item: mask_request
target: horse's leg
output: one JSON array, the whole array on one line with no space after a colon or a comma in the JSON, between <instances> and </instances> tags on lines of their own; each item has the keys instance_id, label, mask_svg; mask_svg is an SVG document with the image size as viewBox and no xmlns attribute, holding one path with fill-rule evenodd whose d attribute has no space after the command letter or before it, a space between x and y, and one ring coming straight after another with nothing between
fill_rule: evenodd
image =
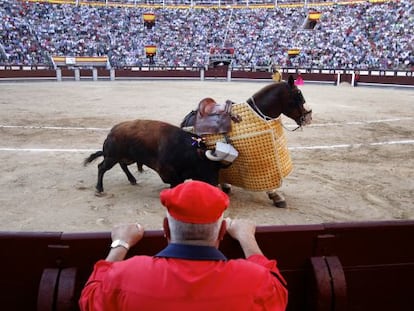
<instances>
[{"instance_id":1,"label":"horse's leg","mask_svg":"<svg viewBox=\"0 0 414 311\"><path fill-rule=\"evenodd\" d=\"M287 204L284 197L275 190L270 190L272 191L267 191L267 194L270 200L272 200L274 205L279 208L286 208L287 206Z\"/></svg>"},{"instance_id":2,"label":"horse's leg","mask_svg":"<svg viewBox=\"0 0 414 311\"><path fill-rule=\"evenodd\" d=\"M103 177L106 171L110 170L117 162L117 161L111 158L104 158L104 159L98 166L98 179L96 187L96 193L97 195L101 195L103 192L104 191L103 186Z\"/></svg>"},{"instance_id":3,"label":"horse's leg","mask_svg":"<svg viewBox=\"0 0 414 311\"><path fill-rule=\"evenodd\" d=\"M223 184L220 184L221 189L224 193L229 194L231 191L231 184L225 183L221 183Z\"/></svg>"},{"instance_id":4,"label":"horse's leg","mask_svg":"<svg viewBox=\"0 0 414 311\"><path fill-rule=\"evenodd\" d=\"M128 168L127 164L123 163L124 162L119 162L120 165L122 169L126 175L129 181L132 185L134 185L136 184L136 180L134 176L131 173Z\"/></svg>"}]
</instances>

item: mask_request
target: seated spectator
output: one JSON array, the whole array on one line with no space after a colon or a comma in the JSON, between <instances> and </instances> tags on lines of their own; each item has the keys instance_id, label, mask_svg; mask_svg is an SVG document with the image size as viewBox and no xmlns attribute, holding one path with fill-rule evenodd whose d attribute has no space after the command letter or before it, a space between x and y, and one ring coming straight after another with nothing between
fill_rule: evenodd
<instances>
[{"instance_id":1,"label":"seated spectator","mask_svg":"<svg viewBox=\"0 0 414 311\"><path fill-rule=\"evenodd\" d=\"M97 262L92 273L83 290L79 301L81 310L189 310L230 310L285 310L287 303L287 293L286 284L276 265L276 261L267 259L262 253L255 239L255 226L247 221L239 220L223 219L223 214L229 203L229 197L217 187L198 181L189 181L170 189L163 190L160 195L161 202L167 209L164 225L164 232L169 244L166 248L153 257L149 256L135 256L125 260L128 250L143 238L144 230L140 224L128 224L115 227L112 232L112 247L106 259ZM226 232L239 242L246 259L229 260L218 249L221 240Z\"/></svg>"}]
</instances>

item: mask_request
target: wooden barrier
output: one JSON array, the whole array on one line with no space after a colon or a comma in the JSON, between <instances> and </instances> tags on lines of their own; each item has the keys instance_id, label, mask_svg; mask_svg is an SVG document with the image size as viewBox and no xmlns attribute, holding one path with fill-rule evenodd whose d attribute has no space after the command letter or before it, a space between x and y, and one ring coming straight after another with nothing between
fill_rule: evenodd
<instances>
[{"instance_id":1,"label":"wooden barrier","mask_svg":"<svg viewBox=\"0 0 414 311\"><path fill-rule=\"evenodd\" d=\"M266 256L277 259L282 273L288 282L289 294L288 310L328 310L332 311L353 310L412 310L412 298L414 271L414 249L411 244L414 233L414 220L408 221L394 221L351 223L338 223L314 225L258 227L256 235L259 244ZM95 262L105 257L109 249L110 239L110 232L91 233L33 232L0 232L0 241L4 247L0 259L1 274L0 289L0 304L3 310L77 310L80 292L90 273ZM129 256L145 254L153 255L167 245L161 231L148 231L141 242L130 250ZM239 258L243 256L242 250L236 241L226 236L220 247L228 258Z\"/></svg>"},{"instance_id":2,"label":"wooden barrier","mask_svg":"<svg viewBox=\"0 0 414 311\"><path fill-rule=\"evenodd\" d=\"M0 66L0 81L33 80L52 80L56 81L69 80L94 80L112 80L155 79L180 79L203 80L221 79L226 81L245 79L272 81L272 75L271 68L265 67L256 68L246 67L236 67L220 66L212 68L161 66L154 66L132 67L112 69L100 68L75 68L63 67L56 70L39 66L39 68L23 66ZM359 85L375 85L380 84L394 86L403 86L414 87L414 75L412 71L374 70L355 71L348 69L320 69L298 68L282 68L281 73L284 80L291 74L295 79L300 72L305 83L310 82L325 83L334 85L338 85L344 82L354 85L354 81Z\"/></svg>"}]
</instances>

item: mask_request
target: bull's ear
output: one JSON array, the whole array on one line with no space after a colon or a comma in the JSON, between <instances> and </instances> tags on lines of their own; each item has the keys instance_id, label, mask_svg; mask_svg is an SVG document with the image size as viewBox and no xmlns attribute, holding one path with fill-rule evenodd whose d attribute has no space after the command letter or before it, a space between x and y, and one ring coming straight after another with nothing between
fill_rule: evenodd
<instances>
[{"instance_id":1,"label":"bull's ear","mask_svg":"<svg viewBox=\"0 0 414 311\"><path fill-rule=\"evenodd\" d=\"M288 78L288 84L291 89L294 85L294 79L292 75L289 75Z\"/></svg>"}]
</instances>

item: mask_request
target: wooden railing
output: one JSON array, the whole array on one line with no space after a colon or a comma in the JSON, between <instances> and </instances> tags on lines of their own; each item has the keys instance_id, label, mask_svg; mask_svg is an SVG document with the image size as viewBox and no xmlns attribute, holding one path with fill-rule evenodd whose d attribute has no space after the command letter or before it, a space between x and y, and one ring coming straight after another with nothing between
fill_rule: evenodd
<instances>
[{"instance_id":1,"label":"wooden railing","mask_svg":"<svg viewBox=\"0 0 414 311\"><path fill-rule=\"evenodd\" d=\"M158 66L129 67L116 69L96 68L74 68L66 67L54 69L43 66L0 66L0 81L33 80L49 80L53 81L76 80L114 80L137 79L194 79L201 80L222 79L233 80L244 79L271 80L272 73L270 67L240 67L230 68L227 66L220 66L213 68L187 67ZM286 79L289 74L292 74L295 78L300 72L305 82L313 82L326 83L334 85L338 85L343 82L349 83L354 86L356 81L359 85L369 84L400 85L405 86L414 86L414 75L413 71L383 70L363 70L357 71L349 69L325 69L303 68L281 68L282 79Z\"/></svg>"},{"instance_id":2,"label":"wooden railing","mask_svg":"<svg viewBox=\"0 0 414 311\"><path fill-rule=\"evenodd\" d=\"M414 273L414 249L411 244L414 233L414 220L355 223L336 223L309 225L258 227L256 235L258 242L267 258L277 259L280 270L288 282L289 296L288 311L303 310L374 310L379 311L400 310L412 310L412 297ZM0 232L0 241L2 245L0 289L0 303L2 310L77 310L80 292L88 277L96 261L105 257L108 251L110 240L110 232L90 233L39 232ZM140 255L154 255L164 247L166 242L161 231L150 231L145 233L143 240L129 251L129 256ZM242 250L236 241L227 236L219 247L228 258L242 258Z\"/></svg>"}]
</instances>

